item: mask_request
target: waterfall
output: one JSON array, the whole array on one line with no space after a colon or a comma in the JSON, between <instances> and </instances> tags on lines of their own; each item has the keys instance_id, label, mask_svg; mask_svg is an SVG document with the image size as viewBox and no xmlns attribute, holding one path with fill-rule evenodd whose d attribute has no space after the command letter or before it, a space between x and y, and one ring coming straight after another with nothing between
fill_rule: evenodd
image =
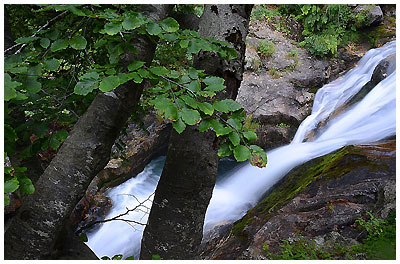
<instances>
[{"instance_id":1,"label":"waterfall","mask_svg":"<svg viewBox=\"0 0 400 264\"><path fill-rule=\"evenodd\" d=\"M204 232L216 224L235 221L239 219L262 198L263 194L293 168L309 160L329 153L349 144L360 144L371 143L395 135L396 83L395 71L378 84L359 102L351 106L344 112L331 119L311 142L303 142L304 138L310 131L315 129L320 122L330 116L334 111L348 102L370 79L374 69L380 61L390 55L395 53L395 40L379 48L368 51L356 67L343 76L319 89L315 97L312 114L302 122L291 144L267 152L268 160L267 166L261 169L248 164L236 170L229 176L218 181L214 189L212 198L205 217ZM88 234L88 245L98 256L122 254L126 257L134 255L137 259L139 255L143 226L137 225L133 227L122 221L114 221L103 224L95 230ZM154 191L160 176L165 157L161 157L154 160L136 177L110 190L106 193L112 200L113 206L106 218L110 218L125 212L127 207L132 208L140 201L146 200ZM146 201L140 211L136 211L123 218L146 223L147 217L146 211L151 207L151 201Z\"/></svg>"}]
</instances>

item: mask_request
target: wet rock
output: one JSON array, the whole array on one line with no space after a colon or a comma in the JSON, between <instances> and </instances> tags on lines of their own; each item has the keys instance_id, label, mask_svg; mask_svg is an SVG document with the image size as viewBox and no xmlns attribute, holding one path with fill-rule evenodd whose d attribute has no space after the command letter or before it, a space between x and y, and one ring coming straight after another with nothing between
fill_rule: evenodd
<instances>
[{"instance_id":1,"label":"wet rock","mask_svg":"<svg viewBox=\"0 0 400 264\"><path fill-rule=\"evenodd\" d=\"M378 5L358 5L354 10L354 14L359 17L361 17L359 16L365 17L366 24L360 25L362 27L379 25L383 20L383 13L381 9Z\"/></svg>"},{"instance_id":2,"label":"wet rock","mask_svg":"<svg viewBox=\"0 0 400 264\"><path fill-rule=\"evenodd\" d=\"M222 236L224 240L210 240L205 248L215 247L214 251L205 252L202 256L206 259L264 259L268 257L267 253L276 254L280 253L283 240L295 241L301 237L327 247L335 245L346 246L357 244L363 237L354 222L365 215L371 209L376 217L384 217L395 209L395 179L396 171L395 140L378 144L358 146L348 146L336 152L310 161L294 169L287 175L267 194L265 199L252 209L240 220L235 223L229 234ZM364 256L360 255L355 257L363 260ZM268 252L264 249L268 244Z\"/></svg>"}]
</instances>

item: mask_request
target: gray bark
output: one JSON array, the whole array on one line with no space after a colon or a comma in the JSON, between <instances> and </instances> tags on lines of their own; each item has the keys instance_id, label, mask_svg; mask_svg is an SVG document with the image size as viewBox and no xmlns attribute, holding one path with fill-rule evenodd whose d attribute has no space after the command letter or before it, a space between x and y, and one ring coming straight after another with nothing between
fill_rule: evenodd
<instances>
[{"instance_id":1,"label":"gray bark","mask_svg":"<svg viewBox=\"0 0 400 264\"><path fill-rule=\"evenodd\" d=\"M216 180L218 165L218 141L213 131L200 133L196 127L188 127L180 136L175 130L171 134L168 152L162 175L158 184L147 225L144 231L141 248L141 259L150 259L154 253L165 259L196 259L199 255L198 251L202 238L204 218ZM217 95L218 99L229 98L235 99L242 78L245 48L245 42L252 5L206 5L199 26L199 33L205 37L213 37L231 43L238 53L238 58L229 62L220 60L214 53L201 53L195 60L194 66L198 69L205 69L206 73L225 78L226 90Z\"/></svg>"},{"instance_id":2,"label":"gray bark","mask_svg":"<svg viewBox=\"0 0 400 264\"><path fill-rule=\"evenodd\" d=\"M143 86L130 82L119 87L113 92L97 95L85 114L81 117L53 160L35 185L36 191L25 201L5 234L5 259L53 259L57 240L59 240L63 229L72 210L81 197L93 178L108 162L111 148L121 129L131 114L141 95ZM133 44L137 50L138 54L125 53L121 58L122 63L126 65L133 60L141 60L149 64L153 57L156 44L143 35L132 39ZM172 6L163 5L141 5L144 14L156 20L165 19Z\"/></svg>"}]
</instances>

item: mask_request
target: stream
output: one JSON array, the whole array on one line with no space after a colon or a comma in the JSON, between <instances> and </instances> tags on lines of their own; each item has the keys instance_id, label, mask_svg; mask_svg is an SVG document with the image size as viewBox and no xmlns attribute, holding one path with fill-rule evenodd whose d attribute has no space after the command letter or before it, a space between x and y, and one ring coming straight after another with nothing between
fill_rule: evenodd
<instances>
[{"instance_id":1,"label":"stream","mask_svg":"<svg viewBox=\"0 0 400 264\"><path fill-rule=\"evenodd\" d=\"M317 126L352 98L371 78L373 71L380 61L396 52L396 44L394 40L382 47L368 51L360 61L357 66L342 76L319 89L315 97L311 115L301 123L291 144L268 151L268 165L264 168L254 167L247 163L236 164L228 159L221 159L217 182L205 217L204 232L218 224L232 222L239 219L261 199L264 193L295 167L314 158L327 154L349 144L363 144L372 143L394 135L396 131L396 70L379 83L360 101L328 121L321 129ZM151 207L152 195L156 188L166 158L162 156L151 161L142 172L135 177L116 187L109 190L106 194L112 201L113 205L106 218L111 218L137 206L137 209L124 218L146 224L148 213ZM107 255L111 257L117 254L122 254L125 258L133 255L137 260L140 253L140 243L144 226L120 221L111 221L102 225L88 233L88 246L100 257ZM312 140L305 142L306 135L317 128L317 132Z\"/></svg>"}]
</instances>

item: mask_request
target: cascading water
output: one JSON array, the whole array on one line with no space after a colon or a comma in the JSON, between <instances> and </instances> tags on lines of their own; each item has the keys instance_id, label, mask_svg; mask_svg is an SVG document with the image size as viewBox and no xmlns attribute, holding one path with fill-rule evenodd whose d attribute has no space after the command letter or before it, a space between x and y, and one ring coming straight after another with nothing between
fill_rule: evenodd
<instances>
[{"instance_id":1,"label":"cascading water","mask_svg":"<svg viewBox=\"0 0 400 264\"><path fill-rule=\"evenodd\" d=\"M395 71L377 85L358 103L352 106L343 113L330 120L324 128L312 142L303 142L306 135L338 108L350 100L370 79L374 69L380 61L390 55L395 53L396 45L395 40L378 49L369 50L356 67L343 76L319 89L315 97L312 114L302 122L291 144L267 152L268 158L268 165L261 169L248 164L240 168L230 175L218 181L215 187L206 215L204 226L204 231L219 223L235 221L242 217L245 213L261 199L263 194L294 167L319 156L324 155L349 144L360 144L371 143L395 135L396 128L395 110L396 82ZM98 256L122 254L126 257L133 255L137 258L139 255L143 226L133 225L137 230L122 221L113 221L104 224L99 228L88 235L89 240L88 244ZM138 200L143 201L154 192L165 158L161 157L152 161L138 176L109 191L107 195L113 200L113 207L106 218L110 218L125 212L127 207L132 208L138 204ZM123 218L145 223L148 215L144 212L151 207L151 202L147 200L143 207Z\"/></svg>"}]
</instances>

